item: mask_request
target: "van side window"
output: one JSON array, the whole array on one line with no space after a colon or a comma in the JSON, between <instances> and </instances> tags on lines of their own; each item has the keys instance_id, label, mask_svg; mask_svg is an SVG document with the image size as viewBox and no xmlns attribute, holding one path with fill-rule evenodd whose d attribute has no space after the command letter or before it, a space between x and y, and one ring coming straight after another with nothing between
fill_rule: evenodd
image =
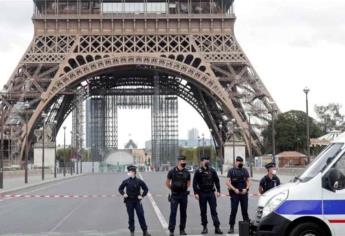
<instances>
[{"instance_id":1,"label":"van side window","mask_svg":"<svg viewBox=\"0 0 345 236\"><path fill-rule=\"evenodd\" d=\"M331 191L341 190L345 189L345 152L341 157L328 171L324 177L323 183L323 187Z\"/></svg>"}]
</instances>

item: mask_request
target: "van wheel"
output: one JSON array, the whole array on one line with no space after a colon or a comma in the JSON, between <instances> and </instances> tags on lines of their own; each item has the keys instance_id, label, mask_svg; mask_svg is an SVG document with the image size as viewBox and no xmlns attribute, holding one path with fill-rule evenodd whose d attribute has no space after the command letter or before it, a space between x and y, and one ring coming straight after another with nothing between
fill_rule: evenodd
<instances>
[{"instance_id":1,"label":"van wheel","mask_svg":"<svg viewBox=\"0 0 345 236\"><path fill-rule=\"evenodd\" d=\"M306 222L308 223L302 223L294 227L289 235L290 236L324 236L328 235L323 228L314 223L310 222Z\"/></svg>"}]
</instances>

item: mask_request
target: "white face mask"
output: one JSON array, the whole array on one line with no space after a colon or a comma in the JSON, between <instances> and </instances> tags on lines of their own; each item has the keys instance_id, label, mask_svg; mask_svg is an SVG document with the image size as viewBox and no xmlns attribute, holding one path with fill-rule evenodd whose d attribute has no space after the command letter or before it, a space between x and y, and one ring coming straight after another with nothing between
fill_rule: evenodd
<instances>
[{"instance_id":1,"label":"white face mask","mask_svg":"<svg viewBox=\"0 0 345 236\"><path fill-rule=\"evenodd\" d=\"M128 172L127 174L130 178L134 178L135 176L134 172Z\"/></svg>"},{"instance_id":2,"label":"white face mask","mask_svg":"<svg viewBox=\"0 0 345 236\"><path fill-rule=\"evenodd\" d=\"M277 170L273 169L275 170L272 170L272 174L275 175L277 174Z\"/></svg>"}]
</instances>

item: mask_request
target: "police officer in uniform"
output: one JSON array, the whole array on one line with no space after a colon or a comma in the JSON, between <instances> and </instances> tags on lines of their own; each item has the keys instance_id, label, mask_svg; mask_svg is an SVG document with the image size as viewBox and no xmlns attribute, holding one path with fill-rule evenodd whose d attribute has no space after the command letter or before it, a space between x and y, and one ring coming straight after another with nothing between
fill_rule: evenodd
<instances>
[{"instance_id":1,"label":"police officer in uniform","mask_svg":"<svg viewBox=\"0 0 345 236\"><path fill-rule=\"evenodd\" d=\"M173 236L176 224L176 219L177 209L180 204L180 235L187 235L185 231L187 216L187 210L188 196L189 192L188 189L191 184L191 177L189 172L185 169L186 165L186 159L183 155L178 158L178 165L169 171L167 176L166 185L171 191L170 202L170 208L171 210L169 220L169 226L170 236Z\"/></svg>"},{"instance_id":2,"label":"police officer in uniform","mask_svg":"<svg viewBox=\"0 0 345 236\"><path fill-rule=\"evenodd\" d=\"M266 168L268 173L261 179L259 187L259 192L262 194L266 192L271 189L280 185L280 180L276 174L276 164L273 162L266 164L265 167Z\"/></svg>"},{"instance_id":3,"label":"police officer in uniform","mask_svg":"<svg viewBox=\"0 0 345 236\"><path fill-rule=\"evenodd\" d=\"M241 205L241 209L244 222L245 221L250 221L248 214L248 192L251 185L251 181L250 180L248 171L243 166L243 158L237 155L236 160L235 167L229 170L228 172L226 184L229 190L231 201L231 211L229 223L230 225L229 235L234 233L234 226L236 221L236 217L239 203Z\"/></svg>"},{"instance_id":4,"label":"police officer in uniform","mask_svg":"<svg viewBox=\"0 0 345 236\"><path fill-rule=\"evenodd\" d=\"M220 223L218 218L217 209L217 197L220 197L220 184L219 179L217 173L209 164L209 159L206 155L201 158L201 167L196 170L193 180L193 188L195 197L199 202L200 209L201 213L201 218L203 229L201 234L208 234L207 223L208 225L207 216L207 203L209 204L211 212L213 223L215 227L215 234L223 234L219 227L220 227Z\"/></svg>"},{"instance_id":5,"label":"police officer in uniform","mask_svg":"<svg viewBox=\"0 0 345 236\"><path fill-rule=\"evenodd\" d=\"M124 197L124 202L125 202L129 219L128 224L129 222L129 228L131 236L134 236L135 227L134 218L134 210L135 210L142 230L143 232L143 236L152 236L148 233L145 219L143 207L141 202L143 198L147 195L148 191L147 185L140 179L136 178L136 166L129 166L127 169L129 178L123 181L118 190L120 194ZM126 189L126 192L123 190Z\"/></svg>"}]
</instances>

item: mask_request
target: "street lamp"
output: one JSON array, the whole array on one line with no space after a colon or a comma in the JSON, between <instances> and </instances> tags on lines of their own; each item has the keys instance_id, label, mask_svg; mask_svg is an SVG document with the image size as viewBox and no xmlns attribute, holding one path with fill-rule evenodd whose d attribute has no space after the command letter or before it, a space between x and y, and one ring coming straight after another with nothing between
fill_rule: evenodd
<instances>
[{"instance_id":1,"label":"street lamp","mask_svg":"<svg viewBox=\"0 0 345 236\"><path fill-rule=\"evenodd\" d=\"M28 137L29 139L28 130L28 121L29 123L28 117L28 113L27 109L31 108L30 107L30 103L26 101L24 104L25 112L25 124L26 122L25 129L25 162L25 168L24 166L25 173L25 177L24 181L26 185L28 182L28 158L29 152L28 147Z\"/></svg>"},{"instance_id":2,"label":"street lamp","mask_svg":"<svg viewBox=\"0 0 345 236\"><path fill-rule=\"evenodd\" d=\"M63 173L64 171L63 175L66 176L66 152L65 148L66 136L66 126L63 127L64 131L64 142L63 146L64 154L64 162L63 160L64 164L64 168Z\"/></svg>"},{"instance_id":3,"label":"street lamp","mask_svg":"<svg viewBox=\"0 0 345 236\"><path fill-rule=\"evenodd\" d=\"M251 119L251 113L248 113L248 117L249 133L249 149L248 154L249 152L250 168L250 176L253 177L253 165L254 159L252 145L252 137L251 132L252 134Z\"/></svg>"},{"instance_id":4,"label":"street lamp","mask_svg":"<svg viewBox=\"0 0 345 236\"><path fill-rule=\"evenodd\" d=\"M235 154L236 156L235 149L235 127L236 121L237 120L233 119L231 121L232 127L233 141L232 145L233 143L233 149L232 147L233 151L233 167L235 167Z\"/></svg>"},{"instance_id":5,"label":"street lamp","mask_svg":"<svg viewBox=\"0 0 345 236\"><path fill-rule=\"evenodd\" d=\"M57 137L57 121L55 120L53 121L54 127L54 136L55 140L54 149L54 178L58 177L57 176L57 168L56 161L57 163L56 157L57 153L56 153Z\"/></svg>"},{"instance_id":6,"label":"street lamp","mask_svg":"<svg viewBox=\"0 0 345 236\"><path fill-rule=\"evenodd\" d=\"M70 174L73 175L73 167L72 160L71 160L73 156L74 151L73 150L73 143L72 141L73 137L72 139L73 133L74 132L70 131L71 136L71 140L70 151L71 149L70 153L71 157L70 155Z\"/></svg>"},{"instance_id":7,"label":"street lamp","mask_svg":"<svg viewBox=\"0 0 345 236\"><path fill-rule=\"evenodd\" d=\"M308 94L310 91L311 90L307 87L306 86L303 90L306 96L306 133L307 143L306 141L307 147L307 155L308 165L310 162L310 132L309 117L309 113Z\"/></svg>"},{"instance_id":8,"label":"street lamp","mask_svg":"<svg viewBox=\"0 0 345 236\"><path fill-rule=\"evenodd\" d=\"M275 135L275 103L272 101L269 102L271 106L272 125L272 159L273 163L276 163L276 152Z\"/></svg>"},{"instance_id":9,"label":"street lamp","mask_svg":"<svg viewBox=\"0 0 345 236\"><path fill-rule=\"evenodd\" d=\"M42 113L41 118L42 116L43 121L42 136L42 181L44 180L45 174L44 170L45 164L45 146L44 148L45 142L45 119L47 116L47 114L46 113Z\"/></svg>"},{"instance_id":10,"label":"street lamp","mask_svg":"<svg viewBox=\"0 0 345 236\"><path fill-rule=\"evenodd\" d=\"M219 125L220 141L220 148L219 152L221 163L221 174L223 174L223 169L224 161L223 150L224 142L223 144L222 129L223 127L221 123Z\"/></svg>"}]
</instances>

